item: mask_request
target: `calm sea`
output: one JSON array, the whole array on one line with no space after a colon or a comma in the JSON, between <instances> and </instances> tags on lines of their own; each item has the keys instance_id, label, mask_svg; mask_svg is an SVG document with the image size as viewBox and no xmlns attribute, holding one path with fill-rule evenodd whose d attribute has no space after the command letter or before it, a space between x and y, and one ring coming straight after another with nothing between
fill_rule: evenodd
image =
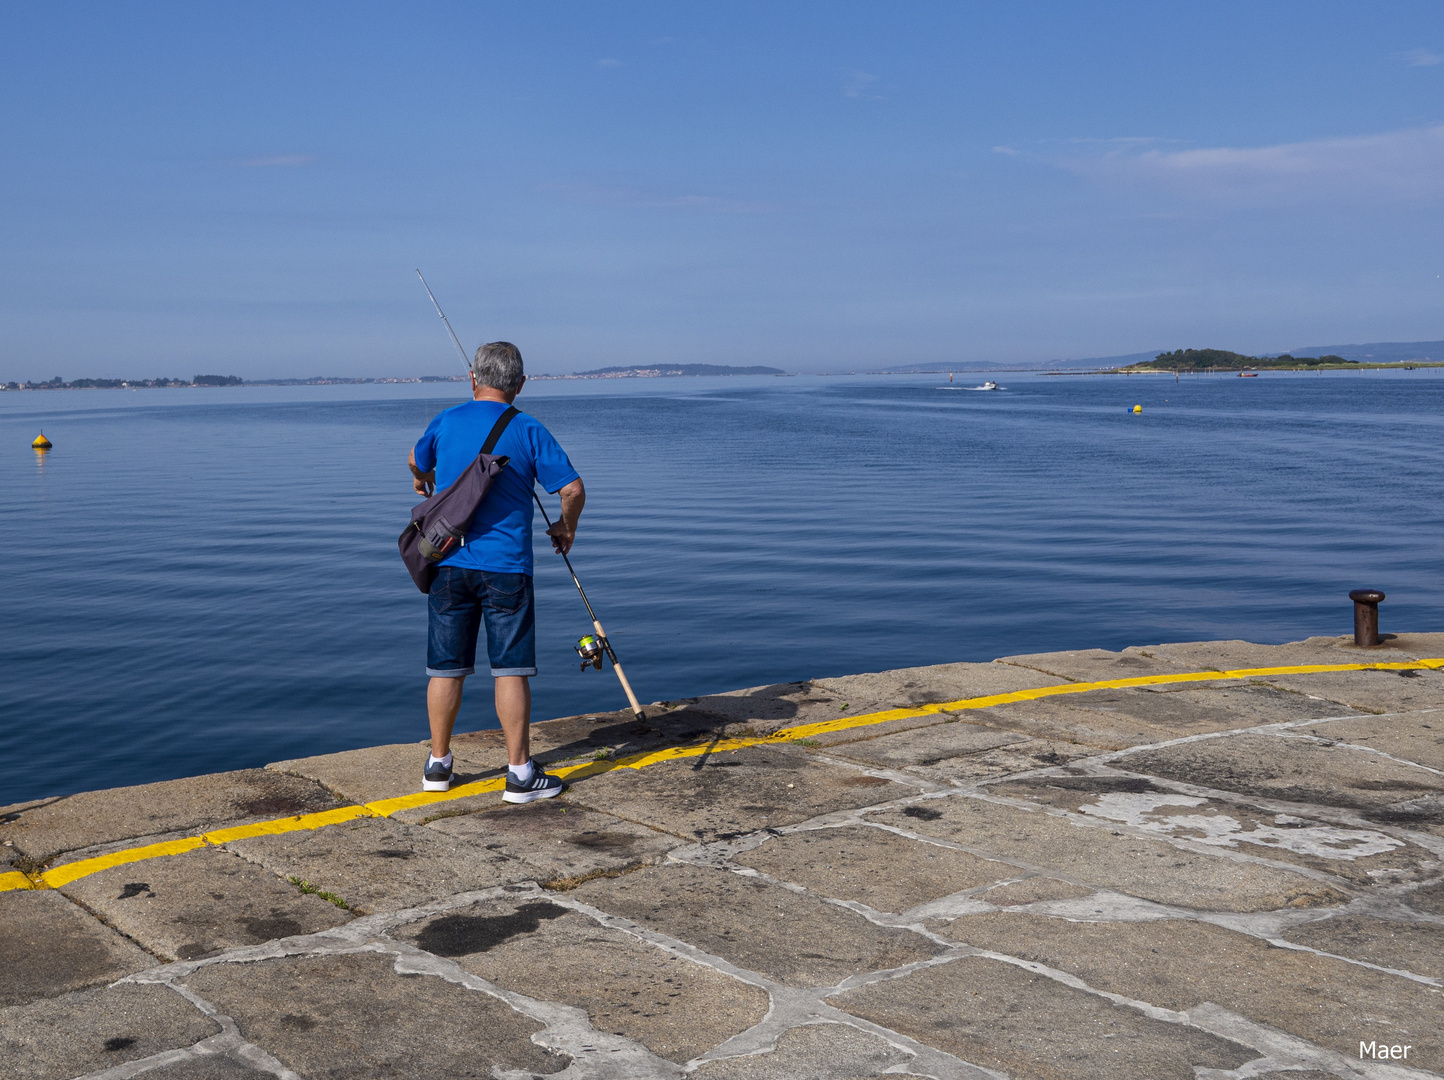
<instances>
[{"instance_id":1,"label":"calm sea","mask_svg":"<svg viewBox=\"0 0 1444 1080\"><path fill-rule=\"evenodd\" d=\"M977 393L937 375L534 382L518 401L556 433L586 481L589 498L573 560L644 702L782 681L1035 651L1236 636L1269 643L1351 630L1350 587L1383 588L1383 630L1444 630L1444 374L1424 372L1193 378L993 375L1006 389ZM450 385L0 393L0 802L261 764L278 759L424 737L425 603L398 562L394 543L412 504L405 454L432 415L459 400ZM539 549L537 718L619 708L625 703L611 673L580 672L570 646L590 625L559 560ZM479 678L462 711L462 730L493 725L488 686ZM56 447L42 458L27 446L41 427Z\"/></svg>"}]
</instances>

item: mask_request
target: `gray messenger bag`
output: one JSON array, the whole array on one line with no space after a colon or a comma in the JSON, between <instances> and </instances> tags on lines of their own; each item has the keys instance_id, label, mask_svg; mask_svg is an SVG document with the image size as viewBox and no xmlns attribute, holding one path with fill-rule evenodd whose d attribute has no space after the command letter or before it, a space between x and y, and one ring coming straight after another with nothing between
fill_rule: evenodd
<instances>
[{"instance_id":1,"label":"gray messenger bag","mask_svg":"<svg viewBox=\"0 0 1444 1080\"><path fill-rule=\"evenodd\" d=\"M453 483L412 508L410 523L398 538L400 555L418 589L427 594L437 574L437 564L459 550L476 513L496 477L507 464L508 456L491 454L503 432L519 411L512 405L500 415L476 457Z\"/></svg>"}]
</instances>

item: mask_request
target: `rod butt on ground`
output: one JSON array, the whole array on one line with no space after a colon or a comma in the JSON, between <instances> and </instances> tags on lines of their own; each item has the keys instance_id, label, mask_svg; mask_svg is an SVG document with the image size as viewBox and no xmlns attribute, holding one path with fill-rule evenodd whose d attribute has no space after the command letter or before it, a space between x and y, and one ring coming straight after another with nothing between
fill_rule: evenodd
<instances>
[{"instance_id":1,"label":"rod butt on ground","mask_svg":"<svg viewBox=\"0 0 1444 1080\"><path fill-rule=\"evenodd\" d=\"M638 720L645 720L645 714L626 676L611 647L604 631L599 621L594 619L593 624L597 636L604 648L635 715Z\"/></svg>"}]
</instances>

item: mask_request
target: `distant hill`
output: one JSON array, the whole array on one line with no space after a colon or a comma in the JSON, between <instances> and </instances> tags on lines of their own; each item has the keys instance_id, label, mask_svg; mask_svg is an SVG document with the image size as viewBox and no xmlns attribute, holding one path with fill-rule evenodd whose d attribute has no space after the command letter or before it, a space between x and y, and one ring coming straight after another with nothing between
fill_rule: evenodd
<instances>
[{"instance_id":1,"label":"distant hill","mask_svg":"<svg viewBox=\"0 0 1444 1080\"><path fill-rule=\"evenodd\" d=\"M1393 363L1413 361L1432 362L1444 362L1444 341L1426 341L1422 342L1386 342L1366 344L1334 345L1301 348L1293 351L1295 355L1318 355L1329 353L1351 360L1367 363Z\"/></svg>"},{"instance_id":2,"label":"distant hill","mask_svg":"<svg viewBox=\"0 0 1444 1080\"><path fill-rule=\"evenodd\" d=\"M781 375L786 373L781 369L764 366L740 366L697 364L641 366L615 366L574 373L571 377L576 378L668 377L675 376L731 376L754 375Z\"/></svg>"},{"instance_id":3,"label":"distant hill","mask_svg":"<svg viewBox=\"0 0 1444 1080\"><path fill-rule=\"evenodd\" d=\"M1224 370L1236 370L1341 368L1358 363L1337 355L1326 355L1315 358L1282 354L1276 357L1259 357L1240 354L1231 351L1212 349L1182 349L1171 352L1161 353L1155 358L1122 367L1117 370L1138 371L1201 372Z\"/></svg>"}]
</instances>

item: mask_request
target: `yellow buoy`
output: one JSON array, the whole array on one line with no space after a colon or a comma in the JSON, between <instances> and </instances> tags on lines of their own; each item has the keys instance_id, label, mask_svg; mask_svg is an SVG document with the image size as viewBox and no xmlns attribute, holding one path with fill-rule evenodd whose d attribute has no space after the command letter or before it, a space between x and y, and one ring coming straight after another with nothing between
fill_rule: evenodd
<instances>
[{"instance_id":1,"label":"yellow buoy","mask_svg":"<svg viewBox=\"0 0 1444 1080\"><path fill-rule=\"evenodd\" d=\"M52 443L44 436L43 431L31 442L32 448L40 450L47 450L52 448Z\"/></svg>"},{"instance_id":2,"label":"yellow buoy","mask_svg":"<svg viewBox=\"0 0 1444 1080\"><path fill-rule=\"evenodd\" d=\"M1142 408L1141 404L1139 405L1135 405L1132 409L1133 413L1137 414L1142 412Z\"/></svg>"}]
</instances>

